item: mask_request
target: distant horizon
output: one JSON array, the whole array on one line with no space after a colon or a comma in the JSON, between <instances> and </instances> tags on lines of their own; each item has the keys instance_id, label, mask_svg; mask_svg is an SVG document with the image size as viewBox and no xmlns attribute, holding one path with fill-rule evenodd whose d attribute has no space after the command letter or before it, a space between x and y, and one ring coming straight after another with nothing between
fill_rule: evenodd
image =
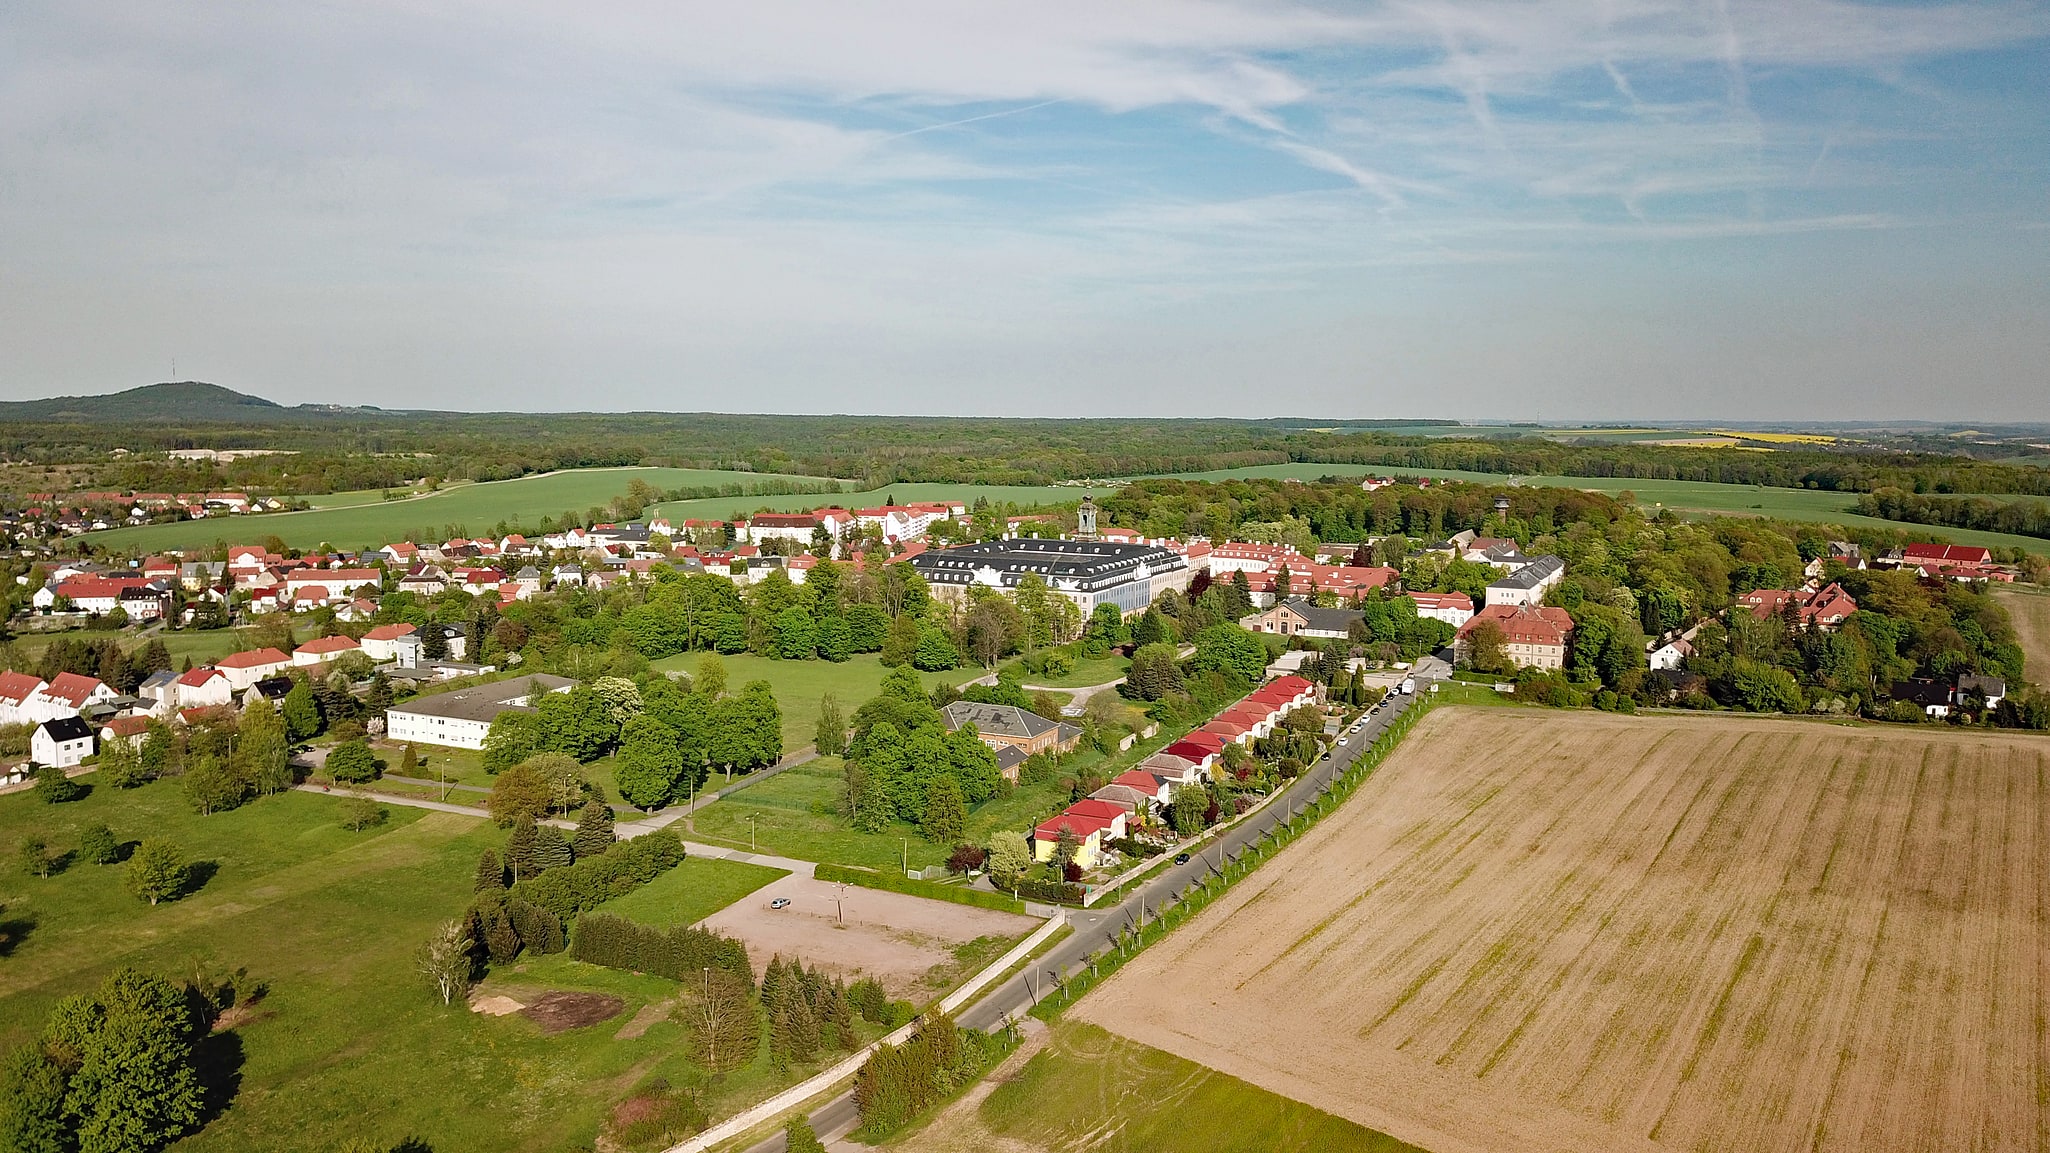
<instances>
[{"instance_id":1,"label":"distant horizon","mask_svg":"<svg viewBox=\"0 0 2050 1153\"><path fill-rule=\"evenodd\" d=\"M2050 429L2050 421L1901 418L1868 418L1837 420L1769 420L1710 417L1666 418L1643 416L1584 418L1457 417L1425 414L1382 416L1331 414L1274 414L1254 416L1210 413L1109 413L1092 415L910 412L788 411L635 408L629 409L564 408L483 409L400 408L395 406L318 401L288 402L214 381L183 379L158 381L96 393L65 393L5 398L0 404L104 399L143 389L177 385L205 385L267 402L284 414L306 409L362 409L395 415L505 416L526 415L650 415L820 418L1057 421L1107 420L1222 421L1253 423L1299 423L1309 428L1320 424L1361 425L1349 431L1376 432L1366 422L1386 424L1425 423L1471 429L1510 428L1618 430L1641 424L1677 430L1744 429L1763 431L1786 429L1905 428Z\"/></svg>"}]
</instances>

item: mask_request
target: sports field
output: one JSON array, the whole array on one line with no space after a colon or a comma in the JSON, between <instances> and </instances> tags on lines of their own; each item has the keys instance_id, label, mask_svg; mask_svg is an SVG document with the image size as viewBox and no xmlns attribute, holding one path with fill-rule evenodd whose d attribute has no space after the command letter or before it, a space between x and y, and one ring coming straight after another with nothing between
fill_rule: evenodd
<instances>
[{"instance_id":1,"label":"sports field","mask_svg":"<svg viewBox=\"0 0 2050 1153\"><path fill-rule=\"evenodd\" d=\"M1792 721L1445 708L1434 713L1344 807L1071 1010L1082 1019L1441 1153L1658 1150L2039 1150L2050 1147L2050 1065L2041 1011L2050 990L2050 739L2020 735L1849 727Z\"/></svg>"}]
</instances>

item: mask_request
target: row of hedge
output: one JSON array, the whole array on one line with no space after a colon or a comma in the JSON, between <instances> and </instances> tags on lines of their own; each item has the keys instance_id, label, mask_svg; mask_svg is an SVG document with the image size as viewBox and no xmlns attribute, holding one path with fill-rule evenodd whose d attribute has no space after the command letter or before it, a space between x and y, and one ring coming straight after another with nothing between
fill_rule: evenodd
<instances>
[{"instance_id":1,"label":"row of hedge","mask_svg":"<svg viewBox=\"0 0 2050 1153\"><path fill-rule=\"evenodd\" d=\"M859 867L822 863L815 867L814 877L820 880L946 901L1006 912L1025 913L1022 902L1004 894L911 878L895 872L884 872Z\"/></svg>"},{"instance_id":2,"label":"row of hedge","mask_svg":"<svg viewBox=\"0 0 2050 1153\"><path fill-rule=\"evenodd\" d=\"M578 919L571 943L570 956L576 960L627 971L644 973L680 981L710 968L721 969L743 979L751 990L755 981L744 943L703 928L677 926L663 930L610 914L592 913Z\"/></svg>"},{"instance_id":3,"label":"row of hedge","mask_svg":"<svg viewBox=\"0 0 2050 1153\"><path fill-rule=\"evenodd\" d=\"M573 921L579 914L644 885L679 865L685 858L685 847L676 834L664 828L612 846L604 853L518 881L509 892L510 898L525 900L553 912L564 924Z\"/></svg>"}]
</instances>

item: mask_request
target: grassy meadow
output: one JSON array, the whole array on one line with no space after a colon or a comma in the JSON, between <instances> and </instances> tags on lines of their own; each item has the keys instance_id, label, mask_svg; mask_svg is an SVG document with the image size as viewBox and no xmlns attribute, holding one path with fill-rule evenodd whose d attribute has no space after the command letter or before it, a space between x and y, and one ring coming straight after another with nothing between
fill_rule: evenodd
<instances>
[{"instance_id":1,"label":"grassy meadow","mask_svg":"<svg viewBox=\"0 0 2050 1153\"><path fill-rule=\"evenodd\" d=\"M613 1035L642 1006L674 996L673 984L545 956L493 970L488 985L514 989L564 988L619 994L627 1006L614 1020L548 1037L523 1016L489 1017L441 1005L413 974L413 955L435 925L459 913L470 901L477 855L504 835L478 819L390 806L384 824L358 833L343 828L335 799L293 792L205 818L192 814L174 780L124 792L96 785L82 801L48 807L27 793L0 797L0 935L0 1048L32 1036L58 997L91 989L116 965L130 964L177 979L201 962L221 972L243 967L269 991L220 1047L240 1084L231 1107L178 1149L267 1153L289 1132L293 1148L328 1151L354 1135L394 1143L410 1135L441 1153L547 1152L589 1146L609 1106L651 1076L689 1077L680 1027L662 1019L636 1039ZM125 892L122 866L74 863L49 879L29 876L16 862L17 845L30 834L43 836L58 853L77 848L81 828L104 822L125 842L146 834L171 840L202 866L204 882L182 899L152 908ZM696 918L766 882L770 870L719 861L689 861L643 902ZM727 1108L776 1081L765 1067L742 1071L714 1090L715 1106Z\"/></svg>"},{"instance_id":2,"label":"grassy meadow","mask_svg":"<svg viewBox=\"0 0 2050 1153\"><path fill-rule=\"evenodd\" d=\"M1057 1022L1046 1045L978 1103L966 1103L891 1141L888 1147L910 1153L957 1153L1001 1147L1128 1153L1231 1153L1251 1149L1287 1153L1345 1150L1349 1153L1422 1153L1417 1147L1173 1055L1124 1039L1087 1023Z\"/></svg>"},{"instance_id":3,"label":"grassy meadow","mask_svg":"<svg viewBox=\"0 0 2050 1153\"><path fill-rule=\"evenodd\" d=\"M727 669L727 692L737 692L751 680L769 681L783 715L784 748L787 752L809 745L815 740L821 698L829 692L836 698L845 716L876 695L887 671L876 654L859 654L844 662L783 660L745 653L720 655ZM979 666L918 674L928 689L943 683L960 684L983 675ZM690 652L656 660L653 668L695 675L704 652Z\"/></svg>"}]
</instances>

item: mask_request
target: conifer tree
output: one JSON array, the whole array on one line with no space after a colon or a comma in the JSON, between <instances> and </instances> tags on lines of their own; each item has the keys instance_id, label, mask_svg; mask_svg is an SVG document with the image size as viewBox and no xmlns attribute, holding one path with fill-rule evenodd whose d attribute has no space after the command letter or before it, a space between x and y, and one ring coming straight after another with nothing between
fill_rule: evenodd
<instances>
[{"instance_id":1,"label":"conifer tree","mask_svg":"<svg viewBox=\"0 0 2050 1153\"><path fill-rule=\"evenodd\" d=\"M613 813L605 802L594 799L587 804L581 813L572 844L574 855L577 861L604 854L616 841Z\"/></svg>"},{"instance_id":2,"label":"conifer tree","mask_svg":"<svg viewBox=\"0 0 2050 1153\"><path fill-rule=\"evenodd\" d=\"M536 873L568 866L573 862L574 856L569 840L561 830L552 825L541 825L536 828L533 859Z\"/></svg>"},{"instance_id":3,"label":"conifer tree","mask_svg":"<svg viewBox=\"0 0 2050 1153\"><path fill-rule=\"evenodd\" d=\"M521 879L535 876L541 871L536 861L537 827L531 816L524 816L514 823L508 837L505 859L511 870L514 883L518 883Z\"/></svg>"},{"instance_id":4,"label":"conifer tree","mask_svg":"<svg viewBox=\"0 0 2050 1153\"><path fill-rule=\"evenodd\" d=\"M481 853L476 873L475 892L482 893L493 891L503 891L505 886L504 866L497 851L487 848Z\"/></svg>"}]
</instances>

